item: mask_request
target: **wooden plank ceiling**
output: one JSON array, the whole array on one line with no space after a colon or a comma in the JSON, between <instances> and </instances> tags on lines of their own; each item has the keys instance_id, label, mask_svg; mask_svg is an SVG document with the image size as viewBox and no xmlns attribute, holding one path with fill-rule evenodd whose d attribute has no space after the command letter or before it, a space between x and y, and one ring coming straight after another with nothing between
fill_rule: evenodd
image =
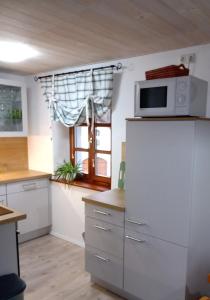
<instances>
[{"instance_id":1,"label":"wooden plank ceiling","mask_svg":"<svg viewBox=\"0 0 210 300\"><path fill-rule=\"evenodd\" d=\"M8 40L24 42L33 46L43 54L38 57L18 64L0 63L0 70L6 69L20 72L24 74L32 74L60 68L80 65L114 59L124 58L195 45L209 43L210 39L210 0L205 0L0 0L0 40Z\"/></svg>"}]
</instances>

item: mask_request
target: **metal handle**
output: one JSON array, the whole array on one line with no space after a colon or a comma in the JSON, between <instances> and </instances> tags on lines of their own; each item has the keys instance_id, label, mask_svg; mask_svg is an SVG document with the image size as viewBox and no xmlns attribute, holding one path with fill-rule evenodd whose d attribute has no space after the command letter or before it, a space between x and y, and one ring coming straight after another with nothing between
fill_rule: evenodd
<instances>
[{"instance_id":1,"label":"metal handle","mask_svg":"<svg viewBox=\"0 0 210 300\"><path fill-rule=\"evenodd\" d=\"M22 185L23 189L27 191L29 190L33 190L37 188L37 187L36 183L29 183L31 184L26 184Z\"/></svg>"},{"instance_id":2,"label":"metal handle","mask_svg":"<svg viewBox=\"0 0 210 300\"><path fill-rule=\"evenodd\" d=\"M143 243L147 241L143 240L137 239L128 235L126 235L126 238L133 241L140 243Z\"/></svg>"},{"instance_id":3,"label":"metal handle","mask_svg":"<svg viewBox=\"0 0 210 300\"><path fill-rule=\"evenodd\" d=\"M100 260L104 262L110 262L110 259L102 257L103 256L97 255L95 255L93 256Z\"/></svg>"},{"instance_id":4,"label":"metal handle","mask_svg":"<svg viewBox=\"0 0 210 300\"><path fill-rule=\"evenodd\" d=\"M112 214L108 213L98 210L94 209L94 212L102 215L111 216L111 215Z\"/></svg>"},{"instance_id":5,"label":"metal handle","mask_svg":"<svg viewBox=\"0 0 210 300\"><path fill-rule=\"evenodd\" d=\"M111 229L106 228L96 225L93 226L97 229L99 229L105 231L111 231Z\"/></svg>"},{"instance_id":6,"label":"metal handle","mask_svg":"<svg viewBox=\"0 0 210 300\"><path fill-rule=\"evenodd\" d=\"M126 219L127 222L138 225L143 226L141 225L146 225L146 223L144 222L139 222L128 219Z\"/></svg>"}]
</instances>

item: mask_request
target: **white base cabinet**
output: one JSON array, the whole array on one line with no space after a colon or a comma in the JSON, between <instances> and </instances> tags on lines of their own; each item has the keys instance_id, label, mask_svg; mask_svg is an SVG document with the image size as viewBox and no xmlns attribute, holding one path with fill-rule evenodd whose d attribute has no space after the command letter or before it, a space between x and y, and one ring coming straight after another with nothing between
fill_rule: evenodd
<instances>
[{"instance_id":1,"label":"white base cabinet","mask_svg":"<svg viewBox=\"0 0 210 300\"><path fill-rule=\"evenodd\" d=\"M7 184L7 200L8 206L15 209L23 212L27 214L26 220L18 222L18 231L20 232L19 241L25 241L43 234L49 232L51 223L50 218L49 188L49 179L38 179L34 180L22 181L14 183Z\"/></svg>"},{"instance_id":2,"label":"white base cabinet","mask_svg":"<svg viewBox=\"0 0 210 300\"><path fill-rule=\"evenodd\" d=\"M113 209L106 208L95 205L90 204L86 204L85 207L86 216L85 223L85 258L86 270L94 277L98 279L106 282L120 289L124 288L123 287L123 254L124 232L124 212L116 211Z\"/></svg>"}]
</instances>

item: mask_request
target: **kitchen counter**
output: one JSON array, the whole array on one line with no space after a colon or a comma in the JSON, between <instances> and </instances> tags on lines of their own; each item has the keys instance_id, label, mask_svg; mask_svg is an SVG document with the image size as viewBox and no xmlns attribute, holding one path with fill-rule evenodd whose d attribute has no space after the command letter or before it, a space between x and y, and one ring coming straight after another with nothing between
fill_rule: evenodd
<instances>
[{"instance_id":1,"label":"kitchen counter","mask_svg":"<svg viewBox=\"0 0 210 300\"><path fill-rule=\"evenodd\" d=\"M40 178L48 178L52 175L51 174L43 172L30 170L19 170L21 171L17 171L0 173L0 184L5 183L15 182L23 180L37 179Z\"/></svg>"},{"instance_id":2,"label":"kitchen counter","mask_svg":"<svg viewBox=\"0 0 210 300\"><path fill-rule=\"evenodd\" d=\"M13 223L17 222L18 221L26 219L26 214L24 213L19 212L13 209L6 207L2 205L0 205L0 225L4 224Z\"/></svg>"},{"instance_id":3,"label":"kitchen counter","mask_svg":"<svg viewBox=\"0 0 210 300\"><path fill-rule=\"evenodd\" d=\"M83 197L82 200L87 203L97 205L108 208L114 209L120 211L125 211L125 207L124 190L118 189L115 189L111 190L103 192L95 193L91 195Z\"/></svg>"}]
</instances>

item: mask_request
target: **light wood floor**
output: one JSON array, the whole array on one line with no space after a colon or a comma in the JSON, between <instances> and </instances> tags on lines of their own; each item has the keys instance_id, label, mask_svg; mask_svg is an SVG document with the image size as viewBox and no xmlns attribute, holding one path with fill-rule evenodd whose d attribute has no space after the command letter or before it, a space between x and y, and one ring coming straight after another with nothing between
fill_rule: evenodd
<instances>
[{"instance_id":1,"label":"light wood floor","mask_svg":"<svg viewBox=\"0 0 210 300\"><path fill-rule=\"evenodd\" d=\"M84 270L84 249L70 243L49 235L21 244L20 247L21 277L27 282L27 288L25 296L25 300L78 300L82 299L89 300L109 300L116 299L120 300L121 298L109 292L94 284L91 284L89 275Z\"/></svg>"}]
</instances>

